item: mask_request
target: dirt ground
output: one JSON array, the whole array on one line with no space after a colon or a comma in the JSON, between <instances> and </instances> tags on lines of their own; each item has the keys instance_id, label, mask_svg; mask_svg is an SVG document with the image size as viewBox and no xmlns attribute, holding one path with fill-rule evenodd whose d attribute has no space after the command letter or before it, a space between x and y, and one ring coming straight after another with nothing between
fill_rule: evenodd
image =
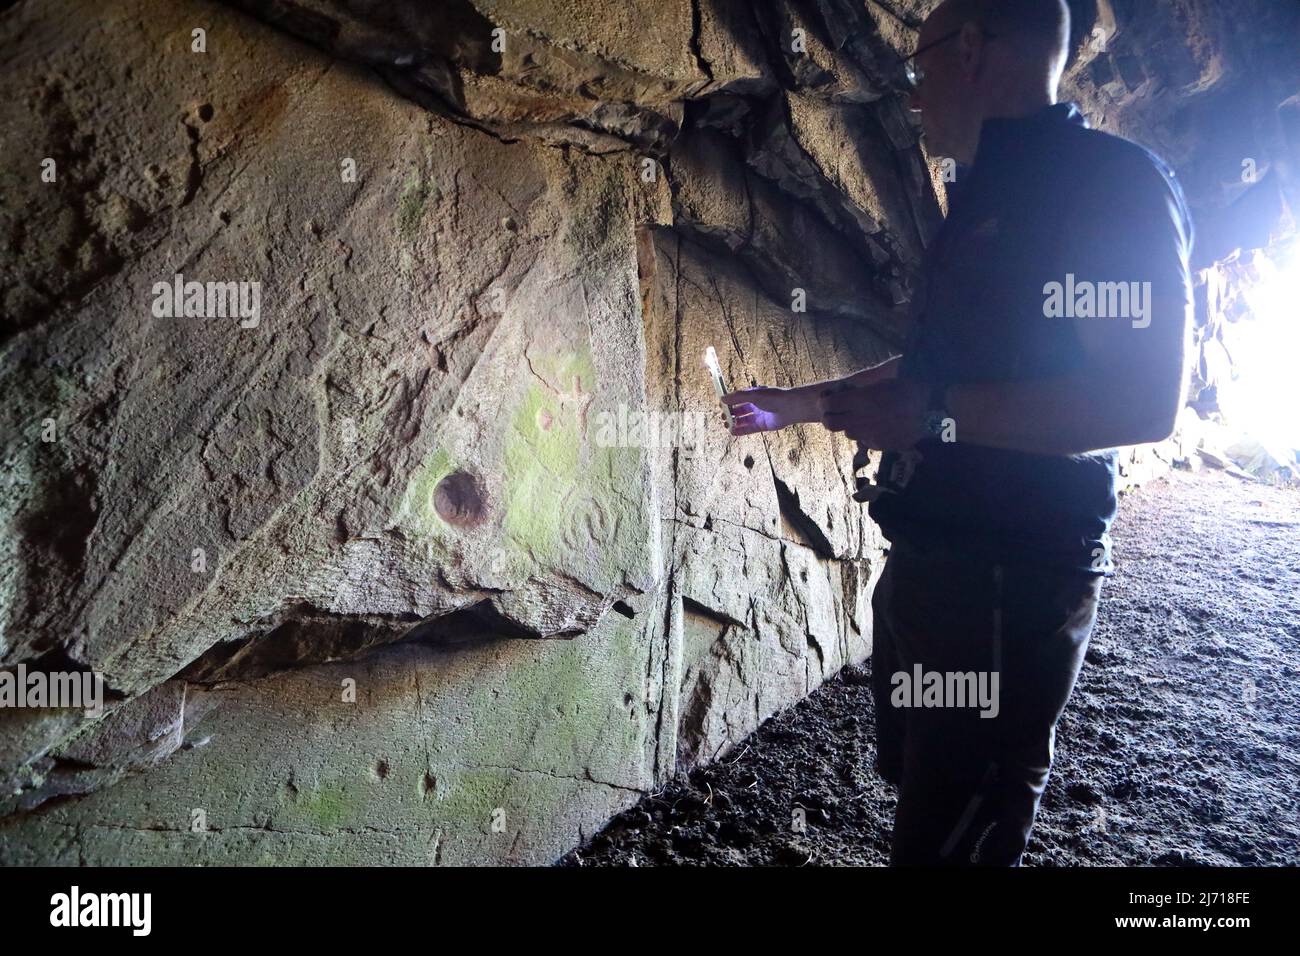
<instances>
[{"instance_id":1,"label":"dirt ground","mask_svg":"<svg viewBox=\"0 0 1300 956\"><path fill-rule=\"evenodd\" d=\"M1101 610L1079 682L1058 730L1057 758L1024 861L1031 866L1119 865L1273 865L1300 862L1300 492L1241 482L1220 472L1176 473L1124 497L1115 530L1117 574L1104 585ZM881 865L887 862L895 795L873 772L874 725L868 666L847 668L804 701L772 718L732 753L641 802L561 861L562 865ZM808 822L802 833L791 822L800 806Z\"/></svg>"}]
</instances>

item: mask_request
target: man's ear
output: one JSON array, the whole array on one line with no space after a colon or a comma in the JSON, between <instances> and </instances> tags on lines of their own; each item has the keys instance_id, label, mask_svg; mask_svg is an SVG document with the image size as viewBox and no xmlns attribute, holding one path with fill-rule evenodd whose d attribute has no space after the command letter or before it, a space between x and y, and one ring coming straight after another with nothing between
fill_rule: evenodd
<instances>
[{"instance_id":1,"label":"man's ear","mask_svg":"<svg viewBox=\"0 0 1300 956\"><path fill-rule=\"evenodd\" d=\"M971 80L978 72L982 63L985 43L985 34L981 27L973 22L967 22L963 26L957 41L957 50L963 77Z\"/></svg>"}]
</instances>

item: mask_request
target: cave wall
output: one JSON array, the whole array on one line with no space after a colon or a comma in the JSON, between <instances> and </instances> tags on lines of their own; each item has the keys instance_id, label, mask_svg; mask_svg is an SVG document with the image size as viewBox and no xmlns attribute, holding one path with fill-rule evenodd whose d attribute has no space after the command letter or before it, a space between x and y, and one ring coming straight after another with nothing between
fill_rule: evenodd
<instances>
[{"instance_id":1,"label":"cave wall","mask_svg":"<svg viewBox=\"0 0 1300 956\"><path fill-rule=\"evenodd\" d=\"M432 15L416 4L367 9L367 25L341 4L17 3L0 20L6 62L0 120L24 149L6 152L3 354L4 538L0 664L101 672L111 708L99 721L56 709L0 711L0 863L549 862L675 771L718 758L765 719L870 650L869 594L882 543L851 494L850 447L816 430L745 442L727 437L700 357L715 344L731 381L787 384L846 372L890 355L923 233L938 220L928 172L900 112L832 54L810 79L771 80L771 35L749 13L669 3L639 13L627 5L466 4ZM258 319L155 316L155 282L260 280ZM679 435L601 437L601 428L637 412L703 428ZM483 27L506 26L507 67L486 66ZM588 41L592 13L617 10L595 46ZM467 32L454 44L434 28L448 16ZM40 182L43 158L55 159L56 181ZM392 42L413 36L415 65Z\"/></svg>"},{"instance_id":2,"label":"cave wall","mask_svg":"<svg viewBox=\"0 0 1300 956\"><path fill-rule=\"evenodd\" d=\"M883 542L850 495L852 448L817 428L737 441L724 434L701 354L716 345L730 382L787 385L845 373L896 352L922 247L939 223L943 187L886 77L932 1L458 0L451 2L21 0L0 11L0 120L11 145L0 161L0 390L0 664L100 672L111 706L99 721L59 710L0 710L0 863L538 863L551 861L672 774L721 757L765 719L871 649L869 596ZM1106 124L1149 140L1183 126L1141 106L1143 92L1197 46L1193 0L1162 0L1160 18L1096 0L1077 31L1083 42L1100 6L1108 49L1083 50L1069 87ZM258 320L156 317L154 287L180 273L189 281L261 282ZM657 436L608 430L640 413L670 426ZM1146 448L1126 460L1131 481L1167 466Z\"/></svg>"}]
</instances>

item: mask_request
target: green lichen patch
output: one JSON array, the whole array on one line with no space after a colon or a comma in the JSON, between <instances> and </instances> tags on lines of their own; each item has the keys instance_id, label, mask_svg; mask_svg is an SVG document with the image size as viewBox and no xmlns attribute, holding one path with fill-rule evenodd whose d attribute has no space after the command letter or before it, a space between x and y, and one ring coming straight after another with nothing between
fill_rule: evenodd
<instances>
[{"instance_id":1,"label":"green lichen patch","mask_svg":"<svg viewBox=\"0 0 1300 956\"><path fill-rule=\"evenodd\" d=\"M308 827L323 831L336 830L351 822L356 813L355 802L343 788L337 786L321 785L299 795L284 805L283 816L292 822L293 826ZM277 826L288 827L277 817Z\"/></svg>"},{"instance_id":2,"label":"green lichen patch","mask_svg":"<svg viewBox=\"0 0 1300 956\"><path fill-rule=\"evenodd\" d=\"M593 488L591 461L605 450L591 448L585 441L584 425L595 384L595 371L589 352L543 355L531 358L534 376L512 418L504 453L506 489L505 533L512 543L540 561L554 561L563 553L565 535L576 503L583 501Z\"/></svg>"},{"instance_id":3,"label":"green lichen patch","mask_svg":"<svg viewBox=\"0 0 1300 956\"><path fill-rule=\"evenodd\" d=\"M435 182L418 169L410 171L398 194L396 220L399 234L403 239L412 240L418 232L428 201L439 197L440 192Z\"/></svg>"}]
</instances>

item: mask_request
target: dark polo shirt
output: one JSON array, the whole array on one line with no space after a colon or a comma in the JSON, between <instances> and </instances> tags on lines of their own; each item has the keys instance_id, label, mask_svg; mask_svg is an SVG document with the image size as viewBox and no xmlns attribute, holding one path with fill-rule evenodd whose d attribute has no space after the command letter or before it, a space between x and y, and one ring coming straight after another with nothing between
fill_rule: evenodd
<instances>
[{"instance_id":1,"label":"dark polo shirt","mask_svg":"<svg viewBox=\"0 0 1300 956\"><path fill-rule=\"evenodd\" d=\"M960 171L950 191L950 214L927 254L900 371L901 378L947 384L1033 381L1079 372L1085 358L1071 318L1045 316L1048 283L1151 283L1149 301L1191 300L1188 261L1193 230L1181 190L1167 166L1150 152L1128 141L1091 129L1074 104L1058 104L1028 118L989 120L984 125L975 164ZM1101 574L1111 571L1109 530L1116 511L1117 453L1112 449L1079 456L1041 456L962 443L959 421L954 443L925 438L910 456L886 453L877 480L880 490L869 510L889 540L947 549L1004 562L1023 562ZM1183 322L1182 313L1151 316L1152 322ZM1124 318L1096 318L1089 321L1128 321Z\"/></svg>"}]
</instances>

